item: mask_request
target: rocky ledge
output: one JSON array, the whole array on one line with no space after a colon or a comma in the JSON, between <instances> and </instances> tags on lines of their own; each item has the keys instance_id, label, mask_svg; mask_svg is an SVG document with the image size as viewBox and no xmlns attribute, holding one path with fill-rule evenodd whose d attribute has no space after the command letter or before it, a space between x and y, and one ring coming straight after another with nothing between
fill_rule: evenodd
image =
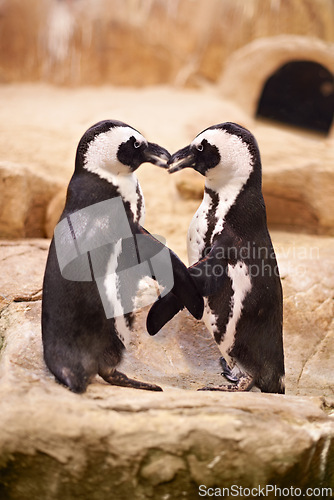
<instances>
[{"instance_id":1,"label":"rocky ledge","mask_svg":"<svg viewBox=\"0 0 334 500\"><path fill-rule=\"evenodd\" d=\"M76 395L56 383L43 364L40 329L41 287L48 245L47 240L29 240L0 243L1 280L0 315L0 390L1 412L0 447L0 497L10 500L101 499L194 499L224 488L268 488L267 498L276 498L274 488L300 488L303 493L309 488L334 488L334 376L330 354L333 350L334 239L274 232L273 237L281 270L285 301L284 334L288 393L284 396L249 392L243 394L196 392L197 387L220 380L217 348L203 326L185 313L179 315L154 338L149 338L144 329L146 310L138 315L133 341L121 367L128 375L161 384L165 392L153 393L109 386L97 377L84 395Z\"/></svg>"}]
</instances>

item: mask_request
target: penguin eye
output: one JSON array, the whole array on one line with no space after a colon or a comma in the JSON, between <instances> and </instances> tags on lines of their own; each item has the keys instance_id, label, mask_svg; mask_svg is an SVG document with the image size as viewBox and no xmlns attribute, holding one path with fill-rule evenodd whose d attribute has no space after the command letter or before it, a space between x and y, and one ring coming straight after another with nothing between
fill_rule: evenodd
<instances>
[{"instance_id":1,"label":"penguin eye","mask_svg":"<svg viewBox=\"0 0 334 500\"><path fill-rule=\"evenodd\" d=\"M135 140L134 145L135 148L139 148L141 145L142 144L138 141L136 141Z\"/></svg>"},{"instance_id":2,"label":"penguin eye","mask_svg":"<svg viewBox=\"0 0 334 500\"><path fill-rule=\"evenodd\" d=\"M203 152L204 147L202 143L201 143L196 146L197 150L201 152L202 150Z\"/></svg>"}]
</instances>

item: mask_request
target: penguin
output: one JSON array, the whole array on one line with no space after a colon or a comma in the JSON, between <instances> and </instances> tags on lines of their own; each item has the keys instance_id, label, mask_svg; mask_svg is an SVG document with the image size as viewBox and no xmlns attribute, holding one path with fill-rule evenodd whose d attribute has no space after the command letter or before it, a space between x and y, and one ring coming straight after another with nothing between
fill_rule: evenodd
<instances>
[{"instance_id":1,"label":"penguin","mask_svg":"<svg viewBox=\"0 0 334 500\"><path fill-rule=\"evenodd\" d=\"M262 168L258 144L251 132L238 124L227 122L209 127L196 136L191 144L173 154L169 162L169 172L173 173L189 166L206 177L203 200L192 220L188 232L188 243L189 272L195 280L197 288L205 298L203 320L217 343L222 355L220 359L224 377L233 384L202 388L209 390L235 391L258 390L263 392L284 394L284 357L282 332L283 310L282 287L275 254L267 226L265 205L262 193ZM147 330L152 336L183 307L175 294L171 292L151 307L147 319Z\"/></svg>"},{"instance_id":2,"label":"penguin","mask_svg":"<svg viewBox=\"0 0 334 500\"><path fill-rule=\"evenodd\" d=\"M141 263L146 263L155 258L155 275L152 266L137 266L130 269L130 279L137 268L136 280L148 275L159 281L160 267L172 272L172 282L170 289L195 317L201 317L203 312L203 299L186 267L177 256L143 228L145 210L143 196L135 171L142 163L147 162L166 168L170 155L167 150L146 140L137 130L122 122L114 120L105 120L95 124L84 133L77 147L74 173L69 183L64 210L57 225L50 245L43 282L42 311L42 338L44 358L47 367L59 382L75 393L83 393L94 376L98 374L109 384L161 392L160 386L131 379L116 369L130 340L134 317L133 309L124 303L134 298L119 290L123 282L124 289L133 284L126 273L126 268L132 265L140 247ZM123 264L125 280L121 283L117 273ZM169 255L171 267L166 264L165 252ZM109 306L113 313L106 313ZM165 284L163 275L160 284Z\"/></svg>"}]
</instances>

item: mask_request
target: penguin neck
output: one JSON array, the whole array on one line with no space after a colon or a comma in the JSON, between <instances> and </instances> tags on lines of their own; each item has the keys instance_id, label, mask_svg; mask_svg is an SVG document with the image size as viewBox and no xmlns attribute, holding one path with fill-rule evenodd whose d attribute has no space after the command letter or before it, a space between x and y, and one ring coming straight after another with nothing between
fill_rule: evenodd
<instances>
[{"instance_id":1,"label":"penguin neck","mask_svg":"<svg viewBox=\"0 0 334 500\"><path fill-rule=\"evenodd\" d=\"M128 203L133 216L133 220L142 225L144 224L145 216L145 207L143 194L137 177L134 172L125 174L118 174L118 175L100 168L94 170L85 166L83 170L85 170L96 175L105 182L115 187L125 203Z\"/></svg>"},{"instance_id":2,"label":"penguin neck","mask_svg":"<svg viewBox=\"0 0 334 500\"><path fill-rule=\"evenodd\" d=\"M142 225L144 224L145 216L145 210L144 199L140 184L136 175L133 173L129 175L114 175L112 183L116 186L120 194L124 201L129 203L135 221Z\"/></svg>"},{"instance_id":3,"label":"penguin neck","mask_svg":"<svg viewBox=\"0 0 334 500\"><path fill-rule=\"evenodd\" d=\"M214 172L205 179L205 189L209 192L213 192L217 194L219 198L219 204L225 205L227 209L233 205L237 197L245 187L254 189L261 193L262 176L261 173L261 165L260 161L256 161L253 163L249 163L248 168L244 168L242 172L238 175L234 175L228 176L229 175L219 176L214 174Z\"/></svg>"},{"instance_id":4,"label":"penguin neck","mask_svg":"<svg viewBox=\"0 0 334 500\"><path fill-rule=\"evenodd\" d=\"M204 198L209 197L206 199L211 200L213 192L217 196L218 200L216 211L216 216L218 220L220 219L224 220L227 213L231 207L235 202L240 192L241 192L249 179L240 177L231 179L227 182L219 182L219 183L215 180L206 179L205 186L205 191Z\"/></svg>"}]
</instances>

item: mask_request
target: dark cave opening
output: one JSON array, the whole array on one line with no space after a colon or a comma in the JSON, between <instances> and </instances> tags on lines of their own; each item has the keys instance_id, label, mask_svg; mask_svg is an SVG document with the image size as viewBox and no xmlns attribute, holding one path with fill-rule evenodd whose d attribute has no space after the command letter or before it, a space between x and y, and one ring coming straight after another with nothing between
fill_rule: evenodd
<instances>
[{"instance_id":1,"label":"dark cave opening","mask_svg":"<svg viewBox=\"0 0 334 500\"><path fill-rule=\"evenodd\" d=\"M291 61L279 68L265 83L255 116L318 132L328 134L332 124L334 111L334 77L332 73L318 62L306 61Z\"/></svg>"}]
</instances>

